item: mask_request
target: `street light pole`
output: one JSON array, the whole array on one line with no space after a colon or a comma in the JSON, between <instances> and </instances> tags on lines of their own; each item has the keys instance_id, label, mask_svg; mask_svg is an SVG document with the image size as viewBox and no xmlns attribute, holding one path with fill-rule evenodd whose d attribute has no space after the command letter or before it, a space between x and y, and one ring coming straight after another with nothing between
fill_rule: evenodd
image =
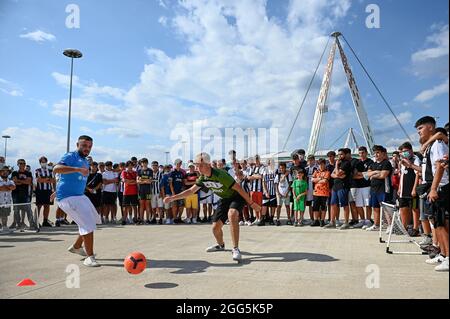
<instances>
[{"instance_id":1,"label":"street light pole","mask_svg":"<svg viewBox=\"0 0 450 319\"><path fill-rule=\"evenodd\" d=\"M167 166L169 164L168 161L168 154L171 153L167 151L165 152L166 158L166 162L165 160Z\"/></svg>"},{"instance_id":2,"label":"street light pole","mask_svg":"<svg viewBox=\"0 0 450 319\"><path fill-rule=\"evenodd\" d=\"M71 68L70 81L69 100L68 121L67 145L66 150L68 152L69 152L70 146L70 139L71 119L71 109L72 89L73 68L73 59L76 58L81 58L83 54L79 51L75 49L68 49L64 50L63 54L68 57L71 58Z\"/></svg>"},{"instance_id":3,"label":"street light pole","mask_svg":"<svg viewBox=\"0 0 450 319\"><path fill-rule=\"evenodd\" d=\"M5 163L6 165L7 149L7 140L12 137L8 135L4 135L1 137L5 139L4 155Z\"/></svg>"}]
</instances>

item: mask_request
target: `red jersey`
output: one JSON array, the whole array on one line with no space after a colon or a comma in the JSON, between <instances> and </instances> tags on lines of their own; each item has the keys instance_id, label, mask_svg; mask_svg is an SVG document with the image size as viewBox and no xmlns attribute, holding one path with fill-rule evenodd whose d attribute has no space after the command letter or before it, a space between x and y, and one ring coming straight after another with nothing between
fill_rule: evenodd
<instances>
[{"instance_id":1,"label":"red jersey","mask_svg":"<svg viewBox=\"0 0 450 319\"><path fill-rule=\"evenodd\" d=\"M137 195L138 193L138 189L137 184L132 184L132 185L124 183L124 190L123 195ZM135 180L136 182L137 177L137 173L136 171L132 171L130 172L126 170L121 173L121 178L124 182L125 179L131 180Z\"/></svg>"}]
</instances>

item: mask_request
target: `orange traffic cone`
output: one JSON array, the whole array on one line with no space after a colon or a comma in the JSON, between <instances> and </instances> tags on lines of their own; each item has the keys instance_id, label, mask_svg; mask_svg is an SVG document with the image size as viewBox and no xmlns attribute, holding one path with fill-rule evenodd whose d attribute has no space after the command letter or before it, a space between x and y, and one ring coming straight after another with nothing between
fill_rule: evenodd
<instances>
[{"instance_id":1,"label":"orange traffic cone","mask_svg":"<svg viewBox=\"0 0 450 319\"><path fill-rule=\"evenodd\" d=\"M23 286L33 286L37 284L32 280L28 278L27 278L23 280L16 285L20 287Z\"/></svg>"}]
</instances>

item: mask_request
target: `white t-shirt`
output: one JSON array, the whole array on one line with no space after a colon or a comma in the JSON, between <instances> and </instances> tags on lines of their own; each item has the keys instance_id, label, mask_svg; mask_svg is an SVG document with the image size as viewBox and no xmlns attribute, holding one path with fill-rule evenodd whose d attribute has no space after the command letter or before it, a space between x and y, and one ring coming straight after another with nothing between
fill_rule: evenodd
<instances>
[{"instance_id":1,"label":"white t-shirt","mask_svg":"<svg viewBox=\"0 0 450 319\"><path fill-rule=\"evenodd\" d=\"M443 142L444 141L436 140L431 147L430 152L430 157L433 176L435 175L436 167L435 165L436 161L443 159L444 155L448 155L449 153L449 149L448 145ZM444 170L444 172L441 180L439 184L440 186L448 184L449 180L447 170ZM427 159L425 155L424 158L422 166L422 177L425 178L426 165L426 161Z\"/></svg>"},{"instance_id":2,"label":"white t-shirt","mask_svg":"<svg viewBox=\"0 0 450 319\"><path fill-rule=\"evenodd\" d=\"M108 179L106 180L110 180L118 178L118 173L111 171L106 170L106 171L102 173L102 176L103 180ZM103 191L106 192L117 192L117 184L108 184L103 186Z\"/></svg>"},{"instance_id":3,"label":"white t-shirt","mask_svg":"<svg viewBox=\"0 0 450 319\"><path fill-rule=\"evenodd\" d=\"M280 194L284 197L288 194L289 190L290 183L292 182L292 176L293 175L289 174L286 176L283 174L280 173L276 175L274 183L277 184L278 190Z\"/></svg>"},{"instance_id":4,"label":"white t-shirt","mask_svg":"<svg viewBox=\"0 0 450 319\"><path fill-rule=\"evenodd\" d=\"M3 205L7 205L12 204L12 191L0 191L0 206ZM1 177L0 179L0 186L14 186L15 184L12 180L8 179L5 182Z\"/></svg>"}]
</instances>

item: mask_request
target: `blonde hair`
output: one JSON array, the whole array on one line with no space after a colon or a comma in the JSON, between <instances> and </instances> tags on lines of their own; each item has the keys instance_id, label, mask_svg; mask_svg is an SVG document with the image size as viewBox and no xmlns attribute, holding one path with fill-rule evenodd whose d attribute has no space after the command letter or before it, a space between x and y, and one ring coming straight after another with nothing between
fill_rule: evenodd
<instances>
[{"instance_id":1,"label":"blonde hair","mask_svg":"<svg viewBox=\"0 0 450 319\"><path fill-rule=\"evenodd\" d=\"M198 154L197 154L195 158L195 163L201 163L210 164L210 158L209 154L203 152Z\"/></svg>"}]
</instances>

